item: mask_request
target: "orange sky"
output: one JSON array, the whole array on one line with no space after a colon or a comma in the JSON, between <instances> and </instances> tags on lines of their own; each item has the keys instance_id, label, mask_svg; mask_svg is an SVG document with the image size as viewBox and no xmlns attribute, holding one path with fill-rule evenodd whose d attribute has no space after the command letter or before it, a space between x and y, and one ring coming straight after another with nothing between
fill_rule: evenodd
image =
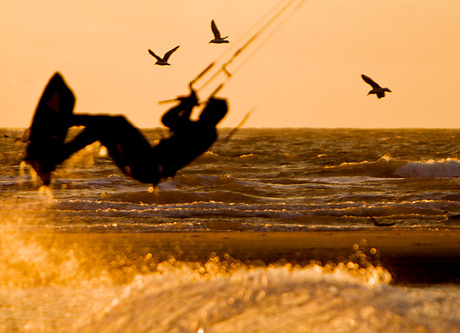
<instances>
[{"instance_id":1,"label":"orange sky","mask_svg":"<svg viewBox=\"0 0 460 333\"><path fill-rule=\"evenodd\" d=\"M254 53L250 50L249 57L218 95L229 99L230 112L221 127L235 126L251 108L257 108L246 123L246 127L420 127L460 128L460 95L458 91L460 74L460 0L390 0L380 1L358 0L309 0ZM247 30L280 0L93 0L0 0L1 79L0 84L0 127L28 127L38 99L46 82L55 71L59 70L77 95L76 112L123 113L136 125L144 128L160 126L159 117L170 105L158 105L158 101L187 93L187 85L201 70L227 50L231 54ZM363 72L394 91L381 100L365 94L371 89L360 77ZM154 66L155 60L146 52L150 48L161 54L177 45L182 45L171 57L169 67ZM210 19L215 19L222 33L229 36L230 44L214 45L207 42L212 38Z\"/></svg>"}]
</instances>

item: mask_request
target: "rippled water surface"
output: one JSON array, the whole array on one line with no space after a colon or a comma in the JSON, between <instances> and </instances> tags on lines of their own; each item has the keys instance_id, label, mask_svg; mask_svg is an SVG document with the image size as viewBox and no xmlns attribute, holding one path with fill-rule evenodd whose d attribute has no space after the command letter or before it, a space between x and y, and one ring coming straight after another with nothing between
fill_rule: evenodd
<instances>
[{"instance_id":1,"label":"rippled water surface","mask_svg":"<svg viewBox=\"0 0 460 333\"><path fill-rule=\"evenodd\" d=\"M105 332L352 332L384 332L397 331L420 332L460 332L460 289L457 284L421 286L394 286L384 267L369 264L365 268L349 266L346 262L330 267L323 263L298 266L285 262L278 265L252 265L210 255L208 262L183 262L173 257L152 263L152 257L137 258L132 264L128 246L119 253L115 249L102 260L100 250L88 251L94 245L86 239L84 256L78 249L41 240L34 235L65 239L64 235L75 234L89 235L99 243L106 233L130 237L137 233L186 232L315 232L320 231L343 232L356 230L373 231L387 223L386 230L459 230L460 222L451 217L460 211L460 162L458 158L460 130L242 129L228 142L218 141L211 150L155 189L127 178L119 172L101 147L95 144L78 153L58 169L51 189L42 189L27 166L20 165L24 154L24 144L3 136L21 136L21 130L3 129L0 140L0 171L1 231L0 242L0 332L66 332L70 331ZM152 143L164 134L160 128L145 131ZM229 131L223 129L221 138Z\"/></svg>"}]
</instances>

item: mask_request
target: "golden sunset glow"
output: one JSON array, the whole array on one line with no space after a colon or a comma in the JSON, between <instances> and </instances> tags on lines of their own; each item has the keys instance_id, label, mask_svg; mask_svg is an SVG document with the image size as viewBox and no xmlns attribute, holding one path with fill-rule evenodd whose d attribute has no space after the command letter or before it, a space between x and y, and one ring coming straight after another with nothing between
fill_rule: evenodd
<instances>
[{"instance_id":1,"label":"golden sunset glow","mask_svg":"<svg viewBox=\"0 0 460 333\"><path fill-rule=\"evenodd\" d=\"M407 127L455 128L460 127L458 81L460 74L460 23L460 2L445 0L438 1L416 0L379 2L362 0L312 0L306 2L260 46L249 52L246 61L217 95L229 98L230 112L221 127L235 127L249 110L256 108L246 123L246 127ZM159 117L170 105L158 105L159 101L188 93L188 84L209 64L239 41L249 37L244 34L280 1L276 0L165 1L139 0L59 1L1 0L0 7L1 74L0 127L28 127L38 99L46 82L55 71L60 71L77 96L76 112L123 113L138 126L144 128L160 126ZM370 88L360 77L364 73L393 91L378 100L375 95L365 96ZM163 54L177 45L181 46L170 58L171 66L157 66L148 49ZM212 37L210 25L212 18L231 42L227 44L208 44Z\"/></svg>"}]
</instances>

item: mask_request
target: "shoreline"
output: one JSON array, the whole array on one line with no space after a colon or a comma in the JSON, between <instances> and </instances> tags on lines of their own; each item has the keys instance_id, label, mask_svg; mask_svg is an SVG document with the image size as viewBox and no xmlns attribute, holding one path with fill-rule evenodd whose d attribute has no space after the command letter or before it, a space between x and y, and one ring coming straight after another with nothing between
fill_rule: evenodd
<instances>
[{"instance_id":1,"label":"shoreline","mask_svg":"<svg viewBox=\"0 0 460 333\"><path fill-rule=\"evenodd\" d=\"M367 262L387 269L392 275L394 284L460 283L460 230L408 230L386 229L385 230L353 231L272 232L254 232L250 231L234 232L171 232L137 233L26 233L21 236L38 242L43 248L64 251L71 250L87 262L112 268L134 267L134 271L147 264L146 257L152 262L157 263L175 258L174 261L206 263L210 258L218 257L222 260L229 259L254 267L289 263L305 266L313 262L323 264L353 261L364 254ZM122 258L123 265L114 264L114 258Z\"/></svg>"}]
</instances>

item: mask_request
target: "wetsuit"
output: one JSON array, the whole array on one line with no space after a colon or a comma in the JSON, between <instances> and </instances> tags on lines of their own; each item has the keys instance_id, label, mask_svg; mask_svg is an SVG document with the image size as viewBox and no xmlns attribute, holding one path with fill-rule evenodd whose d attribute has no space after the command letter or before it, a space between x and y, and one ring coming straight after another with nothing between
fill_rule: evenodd
<instances>
[{"instance_id":1,"label":"wetsuit","mask_svg":"<svg viewBox=\"0 0 460 333\"><path fill-rule=\"evenodd\" d=\"M181 102L165 114L162 118L163 123L171 129L171 136L160 141L158 145L152 147L142 133L123 116L97 115L87 115L83 114L71 116L69 125L86 126L83 131L57 151L53 151L52 157L38 159L33 156L26 157L27 161L31 164L45 184L49 184L51 178L50 174L56 166L64 161L77 151L96 141L100 141L102 145L106 147L110 156L123 173L143 183L158 184L162 178L172 177L178 171L207 150L217 140L216 125L225 115L227 111L227 102L222 99L210 98L197 121L190 120L190 115L197 101L193 90L190 96L177 98ZM44 163L48 165L47 169L43 168Z\"/></svg>"}]
</instances>

